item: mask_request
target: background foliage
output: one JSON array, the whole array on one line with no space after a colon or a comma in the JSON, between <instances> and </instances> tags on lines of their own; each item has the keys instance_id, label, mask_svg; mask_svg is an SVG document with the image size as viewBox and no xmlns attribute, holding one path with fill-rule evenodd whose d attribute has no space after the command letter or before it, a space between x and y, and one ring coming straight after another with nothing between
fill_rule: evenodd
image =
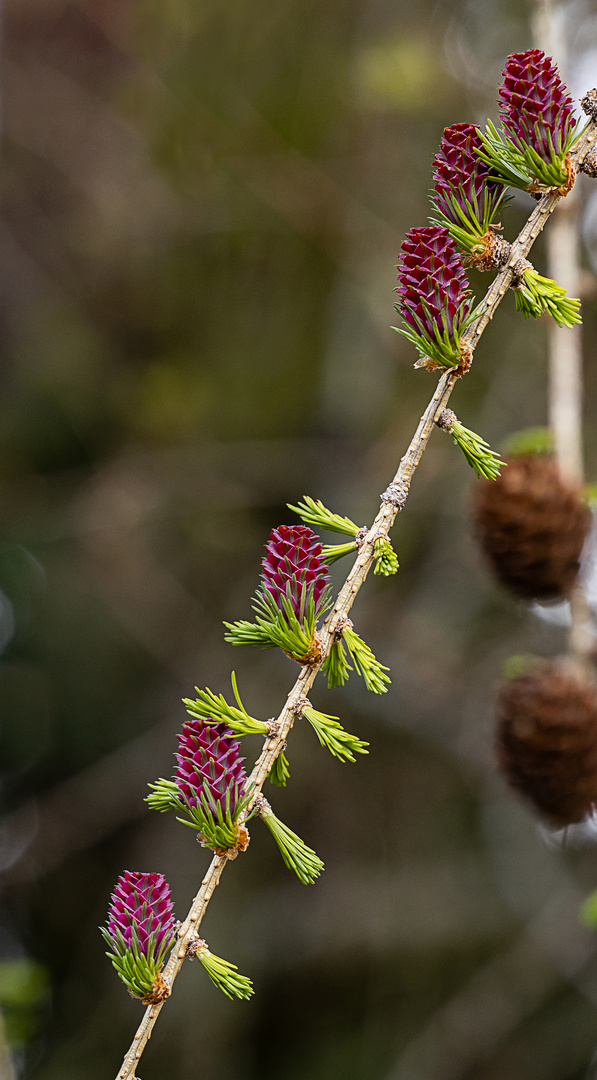
<instances>
[{"instance_id":1,"label":"background foliage","mask_svg":"<svg viewBox=\"0 0 597 1080\"><path fill-rule=\"evenodd\" d=\"M164 871L182 917L209 861L187 830L145 808L146 783L167 771L194 684L227 693L232 665L248 712L266 718L277 712L297 670L284 656L225 646L221 621L248 618L266 537L306 492L363 525L370 520L433 387L432 377L412 370L415 350L391 331L395 258L406 229L426 222L432 160L445 124L495 117L496 90L505 56L533 44L522 5L481 0L383 4L377 0L5 0L3 213L0 246L4 300L0 408L0 749L3 783L0 1005L22 1075L40 1080L96 1080L114 1075L141 1013L110 969L98 928L122 868ZM291 785L272 797L276 811L326 860L326 873L308 889L285 870L265 830L253 826L250 851L226 875L203 925L210 947L255 979L255 998L231 1003L192 964L186 965L143 1061L143 1080L197 1076L209 1080L582 1080L597 1040L596 940L577 923L578 902L597 882L595 845L562 847L545 835L493 774L491 688L506 657L515 652L557 653L564 633L506 597L490 580L473 546L467 510L472 474L451 441L437 432L393 533L402 568L394 579L371 578L354 611L355 625L393 676L387 696L369 696L357 680L329 694L319 680L311 700L371 744L370 756L344 766L323 751L306 723L296 727L289 745ZM497 446L511 430L545 422L545 326L518 318L507 297L453 403L461 420ZM586 416L595 408L597 200L584 178ZM591 2L568 3L576 96L596 83L597 15ZM519 194L502 219L512 240L533 204ZM587 425L588 475L597 475L597 432Z\"/></svg>"}]
</instances>

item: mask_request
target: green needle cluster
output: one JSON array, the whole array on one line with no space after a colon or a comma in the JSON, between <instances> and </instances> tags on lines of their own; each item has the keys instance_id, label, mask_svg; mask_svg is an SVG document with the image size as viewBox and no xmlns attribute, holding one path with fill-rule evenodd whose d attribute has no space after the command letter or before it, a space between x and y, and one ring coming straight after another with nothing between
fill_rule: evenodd
<instances>
[{"instance_id":1,"label":"green needle cluster","mask_svg":"<svg viewBox=\"0 0 597 1080\"><path fill-rule=\"evenodd\" d=\"M190 950L190 955L195 956L203 966L213 983L230 998L247 999L251 997L254 991L251 979L239 973L237 966L215 955L210 951L205 942L201 943Z\"/></svg>"}]
</instances>

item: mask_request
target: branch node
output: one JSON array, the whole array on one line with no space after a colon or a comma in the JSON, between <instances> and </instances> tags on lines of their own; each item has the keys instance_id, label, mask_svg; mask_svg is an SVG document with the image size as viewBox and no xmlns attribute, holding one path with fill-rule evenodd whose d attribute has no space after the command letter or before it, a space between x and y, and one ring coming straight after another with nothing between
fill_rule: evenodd
<instances>
[{"instance_id":1,"label":"branch node","mask_svg":"<svg viewBox=\"0 0 597 1080\"><path fill-rule=\"evenodd\" d=\"M278 734L280 729L280 725L277 721L275 717L271 717L266 722L268 725L268 737L273 738Z\"/></svg>"},{"instance_id":2,"label":"branch node","mask_svg":"<svg viewBox=\"0 0 597 1080\"><path fill-rule=\"evenodd\" d=\"M382 502L388 502L395 506L399 512L402 510L407 500L409 487L405 480L393 481L381 495Z\"/></svg>"},{"instance_id":3,"label":"branch node","mask_svg":"<svg viewBox=\"0 0 597 1080\"><path fill-rule=\"evenodd\" d=\"M312 667L319 664L323 657L323 652L320 638L316 632L314 632L308 651L300 657L289 652L282 647L282 651L291 659L305 667Z\"/></svg>"},{"instance_id":4,"label":"branch node","mask_svg":"<svg viewBox=\"0 0 597 1080\"><path fill-rule=\"evenodd\" d=\"M305 708L310 706L311 704L307 696L301 696L292 708L293 712L297 718L301 716Z\"/></svg>"},{"instance_id":5,"label":"branch node","mask_svg":"<svg viewBox=\"0 0 597 1080\"><path fill-rule=\"evenodd\" d=\"M354 539L357 549L361 547L363 542L368 534L369 530L368 526L362 526L355 534Z\"/></svg>"},{"instance_id":6,"label":"branch node","mask_svg":"<svg viewBox=\"0 0 597 1080\"><path fill-rule=\"evenodd\" d=\"M374 545L374 556L376 547L379 541L385 541L391 545L391 542L389 534L387 530L381 527L375 535L373 543Z\"/></svg>"},{"instance_id":7,"label":"branch node","mask_svg":"<svg viewBox=\"0 0 597 1080\"><path fill-rule=\"evenodd\" d=\"M597 178L597 148L594 147L586 156L579 166L580 171L593 178Z\"/></svg>"},{"instance_id":8,"label":"branch node","mask_svg":"<svg viewBox=\"0 0 597 1080\"><path fill-rule=\"evenodd\" d=\"M525 258L521 258L516 262L512 268L512 274L511 289L521 288L524 283L524 272L530 269L532 270L533 266L531 262Z\"/></svg>"},{"instance_id":9,"label":"branch node","mask_svg":"<svg viewBox=\"0 0 597 1080\"><path fill-rule=\"evenodd\" d=\"M481 271L486 271L503 268L509 260L511 252L511 244L502 237L498 235L495 230L498 226L491 226L479 241L478 250L473 249L465 262Z\"/></svg>"},{"instance_id":10,"label":"branch node","mask_svg":"<svg viewBox=\"0 0 597 1080\"><path fill-rule=\"evenodd\" d=\"M580 103L583 110L592 120L597 120L597 89L590 89L581 100Z\"/></svg>"},{"instance_id":11,"label":"branch node","mask_svg":"<svg viewBox=\"0 0 597 1080\"><path fill-rule=\"evenodd\" d=\"M472 364L473 356L473 352L472 348L468 342L461 340L461 354L460 352L461 359L460 364L453 368L453 374L458 377L461 377L469 371Z\"/></svg>"},{"instance_id":12,"label":"branch node","mask_svg":"<svg viewBox=\"0 0 597 1080\"><path fill-rule=\"evenodd\" d=\"M198 952L208 948L206 941L197 935L191 937L187 944L186 953L187 958L191 960L197 957Z\"/></svg>"},{"instance_id":13,"label":"branch node","mask_svg":"<svg viewBox=\"0 0 597 1080\"><path fill-rule=\"evenodd\" d=\"M335 640L341 640L343 633L345 629L352 629L353 625L352 621L346 616L342 616L338 621L336 625L334 630L334 634Z\"/></svg>"},{"instance_id":14,"label":"branch node","mask_svg":"<svg viewBox=\"0 0 597 1080\"><path fill-rule=\"evenodd\" d=\"M438 427L443 430L449 432L454 423L457 419L455 412L450 409L444 409L436 420L435 422Z\"/></svg>"},{"instance_id":15,"label":"branch node","mask_svg":"<svg viewBox=\"0 0 597 1080\"><path fill-rule=\"evenodd\" d=\"M144 1005L150 1005L161 1004L170 996L171 990L170 982L159 972L154 981L151 992L145 995L141 999ZM137 995L131 993L131 996L136 997Z\"/></svg>"},{"instance_id":16,"label":"branch node","mask_svg":"<svg viewBox=\"0 0 597 1080\"><path fill-rule=\"evenodd\" d=\"M239 853L246 851L250 842L250 836L247 828L242 824L237 824L236 839L234 846L228 848L216 847L212 849L217 857L223 857L230 861L234 861L237 857ZM204 838L202 834L198 833L197 838L198 842L204 844Z\"/></svg>"},{"instance_id":17,"label":"branch node","mask_svg":"<svg viewBox=\"0 0 597 1080\"><path fill-rule=\"evenodd\" d=\"M253 807L254 812L261 816L265 812L271 811L271 807L267 799L260 793L255 800Z\"/></svg>"}]
</instances>

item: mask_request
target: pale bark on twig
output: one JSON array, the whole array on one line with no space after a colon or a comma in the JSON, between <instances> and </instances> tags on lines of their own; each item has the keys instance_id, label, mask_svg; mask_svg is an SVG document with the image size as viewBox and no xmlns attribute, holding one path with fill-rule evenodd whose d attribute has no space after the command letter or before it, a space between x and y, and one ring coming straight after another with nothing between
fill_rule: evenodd
<instances>
[{"instance_id":1,"label":"pale bark on twig","mask_svg":"<svg viewBox=\"0 0 597 1080\"><path fill-rule=\"evenodd\" d=\"M375 543L379 536L387 533L406 502L413 474L419 463L437 419L447 403L459 376L449 370L442 375L390 486L383 495L379 511L360 547L354 564L319 635L321 640L323 657L327 655L334 640L336 628L347 615L373 564ZM560 200L559 195L543 195L512 246L508 263L497 275L485 296L479 315L463 335L463 340L473 350L506 292L512 279L512 268L520 258L524 258ZM321 662L316 665L303 667L277 720L277 734L268 737L248 781L254 785L252 803L257 798L274 761L284 747L295 718L294 706L310 689L321 666ZM171 987L184 961L187 944L196 935L205 911L227 861L227 856L214 856L191 908L179 931L178 939L163 973ZM133 1080L136 1067L163 1005L148 1006L131 1046L117 1075L117 1080ZM590 121L572 156L576 170L597 139L597 121Z\"/></svg>"}]
</instances>

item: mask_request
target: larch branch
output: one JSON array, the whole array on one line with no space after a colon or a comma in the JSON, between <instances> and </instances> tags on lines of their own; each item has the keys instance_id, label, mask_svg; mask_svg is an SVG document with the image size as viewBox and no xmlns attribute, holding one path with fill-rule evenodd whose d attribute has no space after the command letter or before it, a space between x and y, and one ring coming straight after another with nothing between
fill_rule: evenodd
<instances>
[{"instance_id":1,"label":"larch branch","mask_svg":"<svg viewBox=\"0 0 597 1080\"><path fill-rule=\"evenodd\" d=\"M303 667L277 720L277 734L268 736L248 781L254 785L252 800L243 818L248 816L275 759L283 749L295 717L294 707L308 692L334 641L337 627L347 615L373 564L375 543L379 536L387 534L407 499L412 478L428 442L436 421L445 407L460 375L447 369L442 375L390 485L382 496L379 512L360 546L358 555L319 634L322 646L322 658L319 663ZM485 296L478 316L461 338L473 351L511 283L515 264L526 255L561 199L558 194L545 194L540 200L513 244L508 262L497 275ZM188 942L196 935L206 909L228 860L226 855L216 855L212 860L188 915L179 930L178 939L163 973L171 987L185 959ZM115 1080L134 1080L136 1067L162 1008L162 1004L148 1007ZM571 154L576 172L597 140L597 121L590 120Z\"/></svg>"}]
</instances>

